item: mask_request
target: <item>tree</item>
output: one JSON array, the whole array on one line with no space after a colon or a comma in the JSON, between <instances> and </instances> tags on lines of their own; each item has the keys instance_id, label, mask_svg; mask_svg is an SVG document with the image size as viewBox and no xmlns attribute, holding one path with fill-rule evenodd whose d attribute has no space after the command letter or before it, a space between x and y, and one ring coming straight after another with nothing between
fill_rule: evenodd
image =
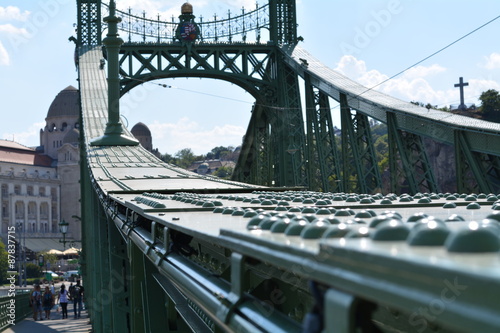
<instances>
[{"instance_id":1,"label":"tree","mask_svg":"<svg viewBox=\"0 0 500 333\"><path fill-rule=\"evenodd\" d=\"M163 154L161 154L160 159L165 162L168 163L175 163L175 160L173 156L167 153Z\"/></svg>"},{"instance_id":2,"label":"tree","mask_svg":"<svg viewBox=\"0 0 500 333\"><path fill-rule=\"evenodd\" d=\"M0 240L0 282L2 282L6 281L7 277L8 265L8 254L5 247L4 243Z\"/></svg>"},{"instance_id":3,"label":"tree","mask_svg":"<svg viewBox=\"0 0 500 333\"><path fill-rule=\"evenodd\" d=\"M37 278L41 277L43 273L42 269L38 264L28 263L26 265L26 272L27 278Z\"/></svg>"},{"instance_id":4,"label":"tree","mask_svg":"<svg viewBox=\"0 0 500 333\"><path fill-rule=\"evenodd\" d=\"M233 172L233 168L228 166L221 166L223 167L219 167L213 174L215 176L225 179L230 179L231 176Z\"/></svg>"},{"instance_id":5,"label":"tree","mask_svg":"<svg viewBox=\"0 0 500 333\"><path fill-rule=\"evenodd\" d=\"M489 89L481 94L479 98L481 102L480 112L481 112L486 120L499 121L500 119L499 110L500 112L500 96L499 92L493 89Z\"/></svg>"},{"instance_id":6,"label":"tree","mask_svg":"<svg viewBox=\"0 0 500 333\"><path fill-rule=\"evenodd\" d=\"M175 155L177 163L176 164L180 167L186 169L196 160L196 158L193 152L190 148L184 148L176 153Z\"/></svg>"}]
</instances>

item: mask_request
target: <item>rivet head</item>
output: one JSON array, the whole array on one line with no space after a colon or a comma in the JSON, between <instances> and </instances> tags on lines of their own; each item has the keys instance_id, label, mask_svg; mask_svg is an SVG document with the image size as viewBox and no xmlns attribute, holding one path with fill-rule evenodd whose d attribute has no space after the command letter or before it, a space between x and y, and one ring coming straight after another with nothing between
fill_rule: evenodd
<instances>
[{"instance_id":1,"label":"rivet head","mask_svg":"<svg viewBox=\"0 0 500 333\"><path fill-rule=\"evenodd\" d=\"M490 227L484 227L479 223L474 221L469 223L467 227L450 234L446 240L445 245L449 252L468 253L493 252L500 252L500 238L497 233Z\"/></svg>"},{"instance_id":2,"label":"rivet head","mask_svg":"<svg viewBox=\"0 0 500 333\"><path fill-rule=\"evenodd\" d=\"M376 228L371 237L373 240L380 241L399 241L406 240L410 230L406 224L400 220L396 219L390 219L379 224Z\"/></svg>"},{"instance_id":3,"label":"rivet head","mask_svg":"<svg viewBox=\"0 0 500 333\"><path fill-rule=\"evenodd\" d=\"M347 225L343 223L335 225L333 225L328 227L326 231L323 233L322 238L326 239L327 238L341 238L343 237L353 229Z\"/></svg>"},{"instance_id":4,"label":"rivet head","mask_svg":"<svg viewBox=\"0 0 500 333\"><path fill-rule=\"evenodd\" d=\"M443 222L439 222L435 220L429 220L427 223L419 222L412 228L408 236L407 241L408 244L414 246L442 246L445 242L450 232L450 231Z\"/></svg>"},{"instance_id":5,"label":"rivet head","mask_svg":"<svg viewBox=\"0 0 500 333\"><path fill-rule=\"evenodd\" d=\"M305 226L309 224L309 223L305 221L302 221L298 222L290 223L290 224L285 230L285 235L290 236L296 236L300 235Z\"/></svg>"}]
</instances>

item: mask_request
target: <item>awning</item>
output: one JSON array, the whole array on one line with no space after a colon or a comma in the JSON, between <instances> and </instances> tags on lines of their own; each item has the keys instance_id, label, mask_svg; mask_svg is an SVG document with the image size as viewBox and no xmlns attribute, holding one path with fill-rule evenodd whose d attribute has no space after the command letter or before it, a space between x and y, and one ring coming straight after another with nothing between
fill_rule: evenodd
<instances>
[{"instance_id":1,"label":"awning","mask_svg":"<svg viewBox=\"0 0 500 333\"><path fill-rule=\"evenodd\" d=\"M63 248L63 244L58 239L48 238L25 238L25 246L34 252L48 252L54 250L61 253L54 253L64 255L70 254L76 254L76 252L66 253L62 251L70 249ZM68 240L67 244L70 242Z\"/></svg>"}]
</instances>

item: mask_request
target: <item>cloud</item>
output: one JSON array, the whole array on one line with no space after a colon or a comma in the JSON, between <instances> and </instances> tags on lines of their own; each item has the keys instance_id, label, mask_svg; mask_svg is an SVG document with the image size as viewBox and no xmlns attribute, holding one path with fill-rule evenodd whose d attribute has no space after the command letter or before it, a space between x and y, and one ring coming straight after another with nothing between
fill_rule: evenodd
<instances>
[{"instance_id":1,"label":"cloud","mask_svg":"<svg viewBox=\"0 0 500 333\"><path fill-rule=\"evenodd\" d=\"M29 147L34 146L38 146L39 144L38 140L39 140L39 130L45 126L45 122L40 122L38 123L34 123L28 127L25 131L16 133L2 133L2 137L7 140L11 140Z\"/></svg>"},{"instance_id":2,"label":"cloud","mask_svg":"<svg viewBox=\"0 0 500 333\"><path fill-rule=\"evenodd\" d=\"M208 152L213 148L217 146L229 146L227 145L237 146L242 143L242 138L247 130L243 127L228 124L216 126L212 128L205 128L195 121L191 120L184 116L175 123L165 123L155 122L147 125L151 132L154 139L153 146L158 149L162 153L174 154L180 150L188 147L192 149L195 154L204 154Z\"/></svg>"},{"instance_id":3,"label":"cloud","mask_svg":"<svg viewBox=\"0 0 500 333\"><path fill-rule=\"evenodd\" d=\"M24 28L19 28L11 24L2 24L4 25L0 25L0 33L4 33L12 35L22 35L27 37L29 35L28 31Z\"/></svg>"},{"instance_id":4,"label":"cloud","mask_svg":"<svg viewBox=\"0 0 500 333\"><path fill-rule=\"evenodd\" d=\"M382 84L379 84L387 80L389 76L375 69L369 70L365 62L351 55L344 55L340 60L335 69L350 78L368 88L374 87L377 90L392 96L408 101L417 101L439 105L443 103L456 98L456 92L452 89L444 91L438 91L433 88L425 78L446 71L446 68L436 64L428 66L417 66L394 78Z\"/></svg>"},{"instance_id":5,"label":"cloud","mask_svg":"<svg viewBox=\"0 0 500 333\"><path fill-rule=\"evenodd\" d=\"M0 42L0 66L8 66L10 63L10 59L9 55L6 50L1 41Z\"/></svg>"},{"instance_id":6,"label":"cloud","mask_svg":"<svg viewBox=\"0 0 500 333\"><path fill-rule=\"evenodd\" d=\"M12 20L21 21L26 21L28 18L31 12L27 11L21 12L21 10L17 7L12 6L2 7L0 5L0 21L8 21Z\"/></svg>"},{"instance_id":7,"label":"cloud","mask_svg":"<svg viewBox=\"0 0 500 333\"><path fill-rule=\"evenodd\" d=\"M500 68L500 54L498 53L493 53L488 56L487 56L484 57L485 61L485 63L481 66L487 69L495 69Z\"/></svg>"}]
</instances>

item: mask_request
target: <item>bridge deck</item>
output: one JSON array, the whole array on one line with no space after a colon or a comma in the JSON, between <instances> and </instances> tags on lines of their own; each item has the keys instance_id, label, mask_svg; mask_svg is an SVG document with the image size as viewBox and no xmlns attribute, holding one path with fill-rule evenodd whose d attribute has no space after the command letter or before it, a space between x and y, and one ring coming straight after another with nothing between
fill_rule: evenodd
<instances>
[{"instance_id":1,"label":"bridge deck","mask_svg":"<svg viewBox=\"0 0 500 333\"><path fill-rule=\"evenodd\" d=\"M62 319L62 315L61 312L51 311L51 320L34 321L32 317L29 317L17 324L8 328L1 332L6 333L52 333L56 332L63 333L86 333L91 332L91 326L89 325L89 321L86 310L82 311L81 317L74 320L72 311L73 309L71 303L68 306L68 319Z\"/></svg>"},{"instance_id":2,"label":"bridge deck","mask_svg":"<svg viewBox=\"0 0 500 333\"><path fill-rule=\"evenodd\" d=\"M244 277L238 270L239 265L255 270L258 277L275 271L278 279L287 271L304 280L313 280L354 296L405 312L410 317L422 306L432 307L439 301L444 304L438 322L452 331L498 332L500 321L498 302L500 298L500 258L497 250L479 254L473 251L451 252L447 243L434 246L414 246L401 238L376 239L374 235L384 230L370 225L375 218L392 209L401 215L401 228L410 233L415 230L415 223L406 222L416 212L425 212L445 221L452 213L462 215L467 222L440 222L451 238L460 236L472 220L481 221L491 213L491 201L485 197L477 202L481 209L473 210L465 208L470 202L463 198L453 199L457 208L444 210L443 205L452 199L436 198L425 204L392 200L375 195L370 203L348 200L354 196L343 195L339 201L332 193L288 192L201 176L164 163L140 147L96 147L88 145L91 139L102 135L105 127L107 98L104 71L99 69L100 48L84 52L80 58L80 79L82 99L83 121L88 160L94 190L106 197L102 203L108 216L127 243L151 261L160 274L154 275L167 291L169 282L162 284L165 276L177 288L223 326L231 315L245 323L254 319L258 311L244 313L251 310L250 298L243 296ZM404 104L392 111L419 118L419 124L439 121L441 126L450 126L457 118L453 115L433 111L420 115L421 110ZM375 116L400 102L370 90L366 95L374 100L360 99ZM177 232L192 237L190 243L199 250L197 255L186 256L170 250L174 243L172 234ZM287 326L282 326L282 331L299 331L297 323L276 311L269 317L261 316L250 324L265 327L276 322L277 315ZM499 125L488 125L472 120L467 126L494 143L498 138ZM268 229L275 224L301 215L314 223L287 223L304 229L296 233ZM261 213L260 209L278 218L265 223L243 215L251 211ZM352 237L322 237L323 232L341 228L350 229ZM325 88L342 91L326 82L336 79L325 70L324 74L316 73ZM292 55L307 58L309 72L320 71L321 67L301 51ZM359 94L358 86L348 81L338 84L351 94ZM253 258L265 266L255 268L253 262L245 263L232 254ZM494 221L484 226L500 235L500 229ZM356 219L357 215L372 209L373 215ZM230 279L222 274L229 264L231 268ZM325 205L318 202L319 196L329 201ZM298 312L306 303L301 303L296 308ZM323 209L330 210L324 215L319 212ZM291 58L295 67L298 59ZM336 212L349 212L345 216ZM448 301L454 296L457 302ZM283 283L293 283L283 278Z\"/></svg>"}]
</instances>

